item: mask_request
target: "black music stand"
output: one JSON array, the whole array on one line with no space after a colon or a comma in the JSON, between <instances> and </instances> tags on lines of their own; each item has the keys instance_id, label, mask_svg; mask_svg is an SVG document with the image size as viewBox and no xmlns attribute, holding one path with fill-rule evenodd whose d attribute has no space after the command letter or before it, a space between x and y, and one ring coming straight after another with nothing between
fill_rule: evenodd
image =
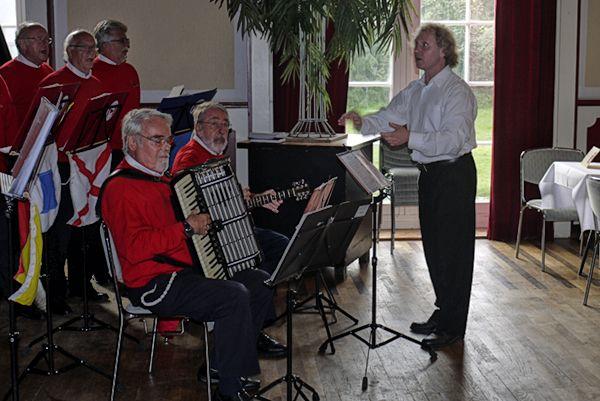
<instances>
[{"instance_id":1,"label":"black music stand","mask_svg":"<svg viewBox=\"0 0 600 401\"><path fill-rule=\"evenodd\" d=\"M40 106L32 119L28 137L23 139L24 144L24 150L18 159L13 172L15 179L10 178L5 181L10 181L10 188L2 188L2 192L5 196L6 202L6 208L5 212L8 224L8 241L9 269L13 269L16 264L14 249L14 214L16 207L16 201L25 199L25 194L31 186L34 173L37 169L53 124L58 116L59 110L50 103L47 99L43 98L40 102ZM7 400L10 393L13 401L19 400L19 392L18 385L25 373L18 377L18 347L19 333L17 329L13 301L9 300L9 336L11 359L11 387L3 400ZM12 295L14 289L13 280L13 274L9 274L9 291Z\"/></svg>"},{"instance_id":2,"label":"black music stand","mask_svg":"<svg viewBox=\"0 0 600 401\"><path fill-rule=\"evenodd\" d=\"M14 255L12 248L14 241L12 237L12 222L15 200L23 199L24 194L30 186L52 128L59 114L59 109L43 98L26 137L18 159L13 170L14 180L7 194L7 216L9 220L9 255L11 267L15 264ZM31 373L45 375L56 375L81 365L102 373L82 359L68 352L61 347L53 343L52 318L50 311L50 297L49 274L45 274L46 298L46 318L47 342L17 378L18 365L17 364L18 334L16 327L14 312L14 306L9 301L9 318L11 319L9 331L9 339L11 343L11 379L12 385L4 399L6 401L11 393L13 401L18 399L18 386L27 374ZM55 367L54 354L59 353L72 361L70 364L59 369ZM47 370L35 368L42 359L47 362ZM47 251L44 247L43 258L47 261ZM12 287L12 279L9 283Z\"/></svg>"},{"instance_id":3,"label":"black music stand","mask_svg":"<svg viewBox=\"0 0 600 401\"><path fill-rule=\"evenodd\" d=\"M61 140L65 143L63 151L74 154L95 148L109 141L117 123L124 102L127 96L127 92L107 93L90 99L85 106L83 113L78 121L72 134L68 137ZM89 310L89 303L86 288L88 278L86 262L86 247L83 246L82 270L83 286L83 310L80 315L70 319L53 329L53 333L60 331L72 331L87 332L108 329L118 332L117 328L95 317ZM42 340L46 335L37 338L30 342L30 346ZM126 334L127 337L137 342L135 338L130 335ZM98 372L110 379L106 373L98 370ZM79 321L83 322L81 326L73 326ZM85 245L85 230L82 240ZM64 136L61 130L58 137Z\"/></svg>"},{"instance_id":4,"label":"black music stand","mask_svg":"<svg viewBox=\"0 0 600 401\"><path fill-rule=\"evenodd\" d=\"M293 326L293 292L290 282L302 276L321 240L328 223L334 216L336 208L330 206L325 208L303 215L277 267L269 279L264 283L271 287L287 282L287 326L286 330L287 338L287 365L286 374L259 390L254 398L264 401L270 401L262 395L282 383L286 383L287 401L297 400L299 396L308 401L304 388L312 394L312 401L316 401L320 399L316 390L305 382L298 376L293 374L293 362L292 358L293 342L292 330ZM294 389L296 390L296 398L291 397Z\"/></svg>"},{"instance_id":5,"label":"black music stand","mask_svg":"<svg viewBox=\"0 0 600 401\"><path fill-rule=\"evenodd\" d=\"M157 109L157 110L172 116L173 120L171 128L173 135L178 135L188 132L193 129L194 125L191 109L198 104L203 102L212 100L216 94L217 88L211 90L197 93L172 97L166 97L162 99Z\"/></svg>"},{"instance_id":6,"label":"black music stand","mask_svg":"<svg viewBox=\"0 0 600 401\"><path fill-rule=\"evenodd\" d=\"M39 88L35 94L25 118L22 122L11 148L11 153L18 153L23 145L43 98L57 107L63 115L67 110L67 106L73 101L81 83L68 83L66 84L55 84ZM58 116L55 127L59 125L62 116Z\"/></svg>"},{"instance_id":7,"label":"black music stand","mask_svg":"<svg viewBox=\"0 0 600 401\"><path fill-rule=\"evenodd\" d=\"M398 339L402 338L419 345L430 354L430 359L433 363L437 358L437 353L422 342L381 324L377 322L377 248L378 216L379 210L391 183L366 158L361 150L344 152L336 155L348 171L364 191L372 196L371 208L372 212L372 280L373 286L372 291L371 322L362 326L346 331L326 340L320 347L319 351L324 351L329 343L333 346L335 340L351 335L368 346L365 370L362 382L363 391L367 389L368 385L367 373L370 354L370 350L378 348ZM377 332L378 328L392 335L379 343L377 339ZM364 330L369 330L369 336L368 340L357 334Z\"/></svg>"}]
</instances>

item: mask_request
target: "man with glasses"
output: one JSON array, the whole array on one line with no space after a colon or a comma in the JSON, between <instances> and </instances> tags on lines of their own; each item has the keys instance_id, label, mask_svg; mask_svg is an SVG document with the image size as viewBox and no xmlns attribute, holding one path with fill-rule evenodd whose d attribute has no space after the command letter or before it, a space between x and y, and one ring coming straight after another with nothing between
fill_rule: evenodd
<instances>
[{"instance_id":1,"label":"man with glasses","mask_svg":"<svg viewBox=\"0 0 600 401\"><path fill-rule=\"evenodd\" d=\"M209 228L210 218L208 214L192 214L183 221L178 221L172 203L172 191L167 171L172 140L170 128L172 120L169 115L150 109L137 109L129 112L124 118L122 128L124 159L102 187L99 202L102 217L110 230L122 268L123 278L132 304L146 308L160 315L185 315L196 321L214 321L214 364L219 370L219 387L215 399L226 401L242 401L252 399L242 388L242 377L258 374L260 370L255 345L256 339L265 317L268 304L272 302L273 291L262 283L269 277L264 271L251 269L236 273L232 280L208 280L199 273L199 268L192 266L192 258L186 241L192 234L206 234Z\"/></svg>"},{"instance_id":2,"label":"man with glasses","mask_svg":"<svg viewBox=\"0 0 600 401\"><path fill-rule=\"evenodd\" d=\"M60 133L56 139L56 143L59 150L64 146L71 135L80 135L74 131L79 120L82 116L89 99L104 93L102 85L98 79L92 75L92 68L96 53L96 43L94 37L86 30L77 30L68 34L64 42L66 65L49 75L40 82L40 87L55 84L80 83L72 106L61 125ZM51 290L52 294L51 307L53 313L66 315L73 311L66 302L67 283L64 274L64 267L71 240L72 228L66 223L74 214L69 183L71 172L66 154L59 151L58 164L62 185L61 196L58 214L53 225L49 230L47 235L49 256L49 270L51 274ZM81 285L83 280L81 276L81 267L72 261L69 265L69 287L75 295L82 294ZM107 295L96 292L89 283L87 287L88 299L98 301L104 301L108 299Z\"/></svg>"},{"instance_id":3,"label":"man with glasses","mask_svg":"<svg viewBox=\"0 0 600 401\"><path fill-rule=\"evenodd\" d=\"M17 27L15 42L19 53L14 59L7 62L0 67L0 75L6 82L16 110L18 125L23 122L40 82L54 70L46 63L49 57L52 40L44 26L35 22L23 22ZM9 137L9 146L12 143Z\"/></svg>"},{"instance_id":4,"label":"man with glasses","mask_svg":"<svg viewBox=\"0 0 600 401\"><path fill-rule=\"evenodd\" d=\"M93 70L94 76L98 78L107 92L127 92L128 96L121 111L121 117L129 111L140 106L140 83L138 74L135 68L126 61L130 46L130 42L126 35L128 29L126 25L118 21L109 19L100 21L95 27L93 32L97 43L98 55L94 61ZM112 161L114 167L122 158L122 145L120 131L121 122L119 120L110 144L113 150Z\"/></svg>"},{"instance_id":5,"label":"man with glasses","mask_svg":"<svg viewBox=\"0 0 600 401\"><path fill-rule=\"evenodd\" d=\"M212 159L224 158L224 152L228 144L228 137L230 130L230 124L227 109L217 102L205 102L196 106L192 111L194 119L194 129L189 142L180 149L175 158L172 169L173 174L189 168L196 167ZM255 227L255 235L264 255L264 261L260 268L270 274L274 271L290 239L281 234L271 230ZM258 349L263 357L284 357L286 353L286 347L262 332L258 339ZM262 206L276 214L281 203L280 199ZM274 307L271 303L267 317L267 321L273 321L276 316ZM247 200L254 196L248 189L244 189ZM266 192L274 192L272 189Z\"/></svg>"}]
</instances>

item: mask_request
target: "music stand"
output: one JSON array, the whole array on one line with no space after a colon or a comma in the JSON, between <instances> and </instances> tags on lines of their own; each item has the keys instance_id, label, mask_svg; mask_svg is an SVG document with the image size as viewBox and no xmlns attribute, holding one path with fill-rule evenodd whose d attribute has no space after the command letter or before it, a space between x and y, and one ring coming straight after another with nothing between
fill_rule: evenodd
<instances>
[{"instance_id":1,"label":"music stand","mask_svg":"<svg viewBox=\"0 0 600 401\"><path fill-rule=\"evenodd\" d=\"M172 116L173 120L171 127L173 135L178 135L188 132L193 129L194 125L191 109L196 105L203 102L212 100L216 94L217 88L211 90L197 93L172 97L166 97L162 99L157 109L157 110ZM173 88L180 92L184 89L180 86Z\"/></svg>"},{"instance_id":2,"label":"music stand","mask_svg":"<svg viewBox=\"0 0 600 401\"><path fill-rule=\"evenodd\" d=\"M264 283L271 287L287 282L287 325L286 329L287 337L286 374L259 390L255 397L260 400L269 401L262 395L281 383L286 383L287 400L291 401L301 396L303 400L308 400L304 392L306 388L312 395L312 400L316 401L320 399L316 390L305 382L298 376L293 374L292 354L293 346L292 330L293 326L293 291L290 284L292 280L299 278L307 267L328 223L335 213L336 207L329 206L325 208L312 212L303 215L277 267L269 279ZM297 392L296 397L292 398L293 388Z\"/></svg>"},{"instance_id":3,"label":"music stand","mask_svg":"<svg viewBox=\"0 0 600 401\"><path fill-rule=\"evenodd\" d=\"M52 104L57 106L61 113L66 110L66 106L72 102L79 88L80 83L68 83L66 84L55 84L38 88L24 120L21 125L11 148L11 153L18 153L23 145L41 103L43 97ZM60 117L56 120L61 121Z\"/></svg>"},{"instance_id":4,"label":"music stand","mask_svg":"<svg viewBox=\"0 0 600 401\"><path fill-rule=\"evenodd\" d=\"M116 93L107 93L91 98L85 106L84 110L71 133L67 132L63 129L59 129L58 137L64 143L63 152L74 154L89 150L109 141L118 121L122 106L127 96L127 92L118 92ZM72 331L87 332L108 329L118 332L117 328L95 317L89 310L89 305L86 288L88 278L86 262L86 247L83 246L82 276L83 282L83 311L80 315L70 319L53 329L53 333L59 331ZM46 335L37 338L30 342L30 346L42 340ZM82 320L82 324L79 328L73 324ZM82 231L82 240L85 245L85 231ZM106 373L98 370L100 374L110 378ZM134 337L127 335L127 337L137 341Z\"/></svg>"},{"instance_id":5,"label":"music stand","mask_svg":"<svg viewBox=\"0 0 600 401\"><path fill-rule=\"evenodd\" d=\"M47 141L54 123L55 123L60 111L46 99L42 98L27 135L13 171L14 179L8 191L3 191L7 200L7 217L9 224L9 265L14 267L15 261L12 247L14 243L12 224L15 201L24 199L25 193L31 185L37 169ZM18 385L28 373L51 375L58 374L80 365L90 367L85 361L71 354L53 343L52 330L52 320L49 302L50 298L49 275L45 274L46 294L46 323L48 342L42 345L42 349L32 360L17 378L18 367L17 362L18 340L19 334L16 329L13 301L9 301L9 338L11 345L11 387L3 399L7 400L10 393L13 400L18 400ZM57 352L72 360L71 364L56 370L54 363L54 355ZM44 358L48 366L47 370L36 368L37 363ZM44 258L47 259L47 252L44 248ZM12 284L12 278L9 282L10 288Z\"/></svg>"},{"instance_id":6,"label":"music stand","mask_svg":"<svg viewBox=\"0 0 600 401\"><path fill-rule=\"evenodd\" d=\"M372 196L371 208L372 212L372 287L371 323L344 332L326 340L320 347L320 351L326 349L328 343L332 344L336 340L351 335L368 346L365 370L362 382L363 391L367 389L368 385L367 373L370 353L370 349L375 349L385 345L397 339L402 338L419 345L430 354L430 360L434 362L437 358L437 353L422 342L383 325L377 322L377 249L378 213L383 200L386 196L391 184L383 175L364 155L360 150L344 152L336 155L351 175L365 192ZM378 343L376 334L379 328L392 336ZM369 339L362 338L358 333L364 330L369 330Z\"/></svg>"}]
</instances>

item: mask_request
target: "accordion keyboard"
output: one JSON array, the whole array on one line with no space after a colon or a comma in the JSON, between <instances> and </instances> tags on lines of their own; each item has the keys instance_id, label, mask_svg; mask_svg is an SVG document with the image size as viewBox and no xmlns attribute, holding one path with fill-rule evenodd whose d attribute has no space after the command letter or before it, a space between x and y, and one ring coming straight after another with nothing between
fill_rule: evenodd
<instances>
[{"instance_id":1,"label":"accordion keyboard","mask_svg":"<svg viewBox=\"0 0 600 401\"><path fill-rule=\"evenodd\" d=\"M257 267L261 260L260 250L254 235L251 217L248 213L241 189L227 159L223 159L187 171L178 176L174 181L174 187L182 213L186 217L193 213L208 213L213 221L212 226L207 235L193 235L192 244L206 277L220 279L230 278L235 272Z\"/></svg>"}]
</instances>

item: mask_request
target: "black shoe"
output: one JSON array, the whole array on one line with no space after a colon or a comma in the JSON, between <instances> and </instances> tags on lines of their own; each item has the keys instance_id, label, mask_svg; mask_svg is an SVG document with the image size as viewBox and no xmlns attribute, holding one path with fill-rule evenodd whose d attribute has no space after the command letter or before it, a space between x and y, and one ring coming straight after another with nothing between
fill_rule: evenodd
<instances>
[{"instance_id":1,"label":"black shoe","mask_svg":"<svg viewBox=\"0 0 600 401\"><path fill-rule=\"evenodd\" d=\"M260 388L260 380L256 380L246 377L241 377L240 379L243 389L249 393L253 393L257 392ZM197 377L199 382L203 383L207 383L206 372L206 366L204 363L199 369L197 373ZM210 371L211 384L215 385L219 383L219 374L218 370L211 368Z\"/></svg>"},{"instance_id":2,"label":"black shoe","mask_svg":"<svg viewBox=\"0 0 600 401\"><path fill-rule=\"evenodd\" d=\"M261 332L258 337L257 344L257 349L260 356L264 358L273 358L273 359L286 357L287 353L287 347L269 336L265 333Z\"/></svg>"},{"instance_id":3,"label":"black shoe","mask_svg":"<svg viewBox=\"0 0 600 401\"><path fill-rule=\"evenodd\" d=\"M465 337L462 335L450 334L442 332L437 332L434 337L428 338L423 339L421 347L426 349L430 349L435 350L448 346L462 340Z\"/></svg>"},{"instance_id":4,"label":"black shoe","mask_svg":"<svg viewBox=\"0 0 600 401\"><path fill-rule=\"evenodd\" d=\"M60 299L52 302L50 306L51 312L56 315L58 315L67 316L73 312L72 308L67 304L65 300Z\"/></svg>"},{"instance_id":5,"label":"black shoe","mask_svg":"<svg viewBox=\"0 0 600 401\"><path fill-rule=\"evenodd\" d=\"M240 391L234 395L228 396L221 394L218 390L214 393L213 397L213 401L249 401L253 399L253 397L248 394L243 390Z\"/></svg>"},{"instance_id":6,"label":"black shoe","mask_svg":"<svg viewBox=\"0 0 600 401\"><path fill-rule=\"evenodd\" d=\"M410 326L411 332L418 334L422 334L427 335L431 334L435 332L437 327L438 316L439 310L436 310L430 317L426 322L413 322Z\"/></svg>"},{"instance_id":7,"label":"black shoe","mask_svg":"<svg viewBox=\"0 0 600 401\"><path fill-rule=\"evenodd\" d=\"M33 320L41 320L43 317L43 313L36 307L32 305L30 306L22 305L18 303L13 303L14 307L15 315L19 317L22 317Z\"/></svg>"}]
</instances>

